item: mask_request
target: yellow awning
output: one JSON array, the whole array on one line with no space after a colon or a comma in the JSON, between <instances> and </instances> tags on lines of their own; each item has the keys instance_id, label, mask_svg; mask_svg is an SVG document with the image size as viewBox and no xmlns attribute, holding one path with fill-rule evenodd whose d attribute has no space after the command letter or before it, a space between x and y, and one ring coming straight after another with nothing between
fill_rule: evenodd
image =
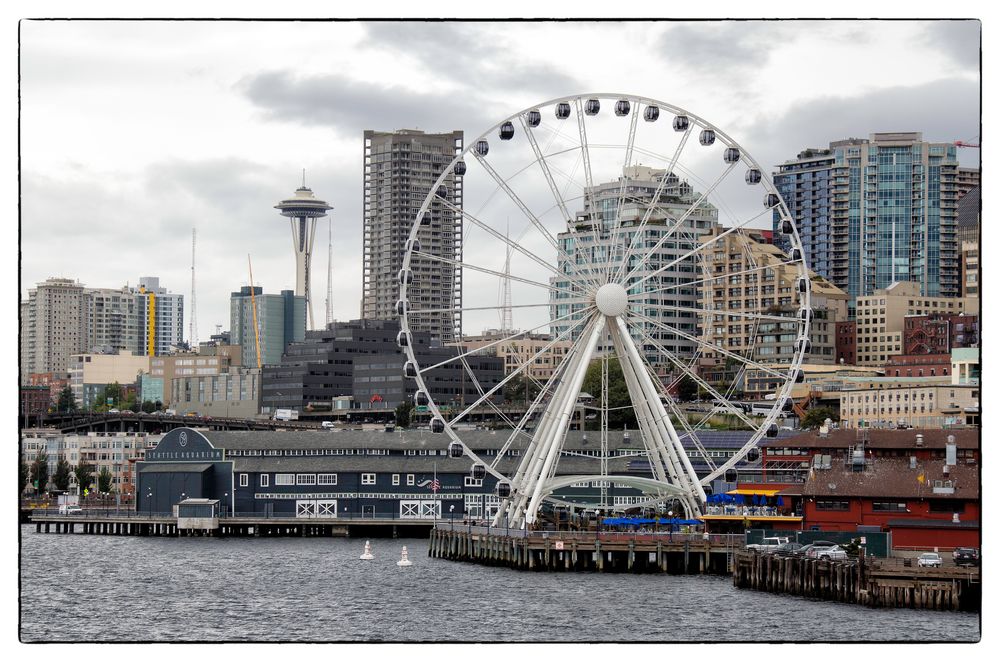
<instances>
[{"instance_id":1,"label":"yellow awning","mask_svg":"<svg viewBox=\"0 0 1000 662\"><path fill-rule=\"evenodd\" d=\"M780 489L744 489L736 489L726 492L726 494L733 495L744 495L746 496L761 495L769 497L773 497L781 491Z\"/></svg>"}]
</instances>

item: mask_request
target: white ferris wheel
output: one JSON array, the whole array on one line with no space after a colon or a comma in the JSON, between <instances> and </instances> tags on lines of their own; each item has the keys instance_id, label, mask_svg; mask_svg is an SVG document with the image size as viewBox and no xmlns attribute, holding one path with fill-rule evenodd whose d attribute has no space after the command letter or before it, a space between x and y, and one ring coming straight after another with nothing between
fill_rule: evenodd
<instances>
[{"instance_id":1,"label":"white ferris wheel","mask_svg":"<svg viewBox=\"0 0 1000 662\"><path fill-rule=\"evenodd\" d=\"M502 503L494 520L516 526L533 525L542 502L559 489L585 480L613 480L641 491L650 503L679 502L690 518L700 512L707 496L703 488L747 458L758 458L757 442L778 432L777 421L809 351L810 282L797 229L775 186L751 155L724 132L698 116L668 103L633 95L591 94L554 99L513 114L465 145L436 180L418 212L408 238L399 283L400 345L406 353L405 376L416 381L415 403L430 412L432 432L448 435L450 456L470 458L473 477L493 476ZM646 475L608 475L609 366L620 366L638 429L631 431L650 467ZM571 419L590 369L593 402L600 411L602 457L591 475L562 475L556 471ZM775 212L789 250L781 255L779 264L798 271L792 291L763 297L775 264L758 265L738 239L749 229L770 224ZM488 342L455 351L448 359L422 363L410 335L425 328L429 318L443 315L459 329L495 327ZM701 441L708 420L723 412L750 434L737 454L721 462ZM461 437L476 412L490 411L507 424L505 443L496 454L479 456ZM749 371L771 383L776 397L764 416L752 416L735 400ZM474 359L520 343L522 352L499 382L485 383L473 365ZM436 393L433 374L447 367L461 369L478 391L473 401ZM778 366L756 351L763 332L795 338L791 360ZM714 405L712 411L695 415L671 394L681 380L691 380ZM503 390L518 379L538 393L515 418L502 406ZM461 295L430 296L434 272L452 268ZM713 299L736 284L755 294L724 307ZM724 366L727 382L705 380L698 367L706 362ZM439 250L441 232L461 235L461 250L449 255ZM711 333L724 325L742 340L722 346ZM516 468L501 466L509 448L518 448ZM551 366L550 374L537 378L538 366ZM535 339L526 355L523 340Z\"/></svg>"}]
</instances>

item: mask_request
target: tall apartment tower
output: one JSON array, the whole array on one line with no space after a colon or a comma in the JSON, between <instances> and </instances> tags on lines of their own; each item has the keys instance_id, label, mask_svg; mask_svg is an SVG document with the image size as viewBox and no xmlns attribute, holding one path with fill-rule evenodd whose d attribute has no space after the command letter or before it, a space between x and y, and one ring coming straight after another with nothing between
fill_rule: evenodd
<instances>
[{"instance_id":1,"label":"tall apartment tower","mask_svg":"<svg viewBox=\"0 0 1000 662\"><path fill-rule=\"evenodd\" d=\"M264 294L260 286L242 286L239 292L231 293L231 341L233 345L240 345L242 365L254 368L258 367L257 347L258 341L260 349L260 366L278 364L287 344L304 340L306 325L306 299L290 290L284 290L279 294ZM257 332L253 329L256 318Z\"/></svg>"},{"instance_id":2,"label":"tall apartment tower","mask_svg":"<svg viewBox=\"0 0 1000 662\"><path fill-rule=\"evenodd\" d=\"M851 296L850 312L853 317L855 299L901 281L918 282L922 295L951 297L961 295L957 233L958 165L954 144L924 142L920 132L872 133L868 139L850 139L832 142L829 146L830 155L802 152L799 158L781 165L773 178L792 207L805 247L829 243L829 266L824 266L821 252L815 265L811 260L809 265ZM824 179L829 191L829 231L824 229L821 210L813 205L823 200Z\"/></svg>"},{"instance_id":3,"label":"tall apartment tower","mask_svg":"<svg viewBox=\"0 0 1000 662\"><path fill-rule=\"evenodd\" d=\"M831 148L811 148L799 153L796 159L779 166L779 172L774 175L774 183L796 221L805 259L810 269L829 278L832 271L833 247L831 243L831 192L830 179L835 159ZM774 224L775 243L787 253L791 247L786 235L779 232L780 218L776 214Z\"/></svg>"},{"instance_id":4,"label":"tall apartment tower","mask_svg":"<svg viewBox=\"0 0 1000 662\"><path fill-rule=\"evenodd\" d=\"M959 167L957 171L957 182L958 198L961 199L970 191L974 188L978 188L981 184L981 174L979 168L971 168Z\"/></svg>"},{"instance_id":5,"label":"tall apartment tower","mask_svg":"<svg viewBox=\"0 0 1000 662\"><path fill-rule=\"evenodd\" d=\"M115 353L119 351L134 351L136 347L139 322L136 297L131 289L124 286L118 289L108 288L88 288L84 290L83 321L86 337L85 351L104 354Z\"/></svg>"},{"instance_id":6,"label":"tall apartment tower","mask_svg":"<svg viewBox=\"0 0 1000 662\"><path fill-rule=\"evenodd\" d=\"M399 288L398 273L402 267L406 241L420 206L442 171L463 148L463 131L430 134L417 130L404 129L392 132L364 131L363 268L363 291L360 316L364 319L395 319ZM452 342L461 338L461 270L459 266L425 258L414 258L411 264L413 283L408 289L409 304L415 309L446 309L446 312L421 316L411 323L411 330L429 332L434 339L443 343ZM462 255L462 176L450 175L439 191L441 199L432 205L429 224L421 227L418 237L422 252L460 262Z\"/></svg>"},{"instance_id":7,"label":"tall apartment tower","mask_svg":"<svg viewBox=\"0 0 1000 662\"><path fill-rule=\"evenodd\" d=\"M672 173L644 166L629 166L623 173L629 180L629 200L621 210L622 226L618 232L612 232L621 184L618 180L594 185L586 194L584 210L576 215L576 235L565 231L556 237L574 266L560 255L558 268L561 273L586 273L609 263L619 266L630 245L654 246L668 230L669 223L683 214L700 196L689 184ZM690 215L669 241L665 241L634 275L638 281L649 275L661 265L677 261L675 265L647 281L647 304L699 308L700 304L697 284L661 291L663 285L696 281L703 268L697 256L678 259L698 247L701 237L718 228L718 209L704 200ZM651 337L666 350L680 356L693 355L697 345L696 341L642 321L635 326L634 339L652 364L664 375L675 368L647 338ZM656 311L657 321L693 337L698 337L699 318L667 307ZM551 316L553 320L567 316L575 309L581 309L583 304L562 303L565 295L559 292L550 292ZM642 237L635 239L641 220L660 182L663 177L669 178L657 208L641 231ZM564 333L575 322L573 317L552 324L550 329L554 339ZM549 283L555 287L569 289L570 282L553 276ZM597 345L600 351L612 349L602 341ZM579 332L578 328L567 339L575 339ZM590 232L596 225L598 232Z\"/></svg>"},{"instance_id":8,"label":"tall apartment tower","mask_svg":"<svg viewBox=\"0 0 1000 662\"><path fill-rule=\"evenodd\" d=\"M22 369L25 374L53 372L65 375L69 372L69 356L86 351L88 339L85 324L85 287L80 283L66 278L49 278L29 291L27 306L22 308L27 318L24 323L25 332L21 339L23 344L22 353L25 363Z\"/></svg>"},{"instance_id":9,"label":"tall apartment tower","mask_svg":"<svg viewBox=\"0 0 1000 662\"><path fill-rule=\"evenodd\" d=\"M184 296L180 294L170 294L167 289L160 286L158 277L140 277L139 286L134 292L139 323L136 338L136 355L159 356L169 353L183 341L183 326Z\"/></svg>"}]
</instances>

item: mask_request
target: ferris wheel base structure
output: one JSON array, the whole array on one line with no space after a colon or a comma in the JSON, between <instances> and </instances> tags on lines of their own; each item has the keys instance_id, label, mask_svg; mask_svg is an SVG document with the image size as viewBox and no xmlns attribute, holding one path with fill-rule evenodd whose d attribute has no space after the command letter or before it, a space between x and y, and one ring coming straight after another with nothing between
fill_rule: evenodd
<instances>
[{"instance_id":1,"label":"ferris wheel base structure","mask_svg":"<svg viewBox=\"0 0 1000 662\"><path fill-rule=\"evenodd\" d=\"M441 172L417 213L406 244L397 306L402 329L396 341L407 356L403 375L416 381L415 404L431 411L430 431L450 437L449 456L471 458L471 480L495 477L499 507L489 513L496 525L535 527L543 502L619 511L623 506L608 501L606 488L612 481L642 492L628 507L659 507L674 502L689 518L699 515L707 498L703 486L737 466L764 436L776 435L781 404L802 377L800 366L809 349L810 281L797 228L781 196L757 162L728 135L702 118L670 104L635 95L590 94L553 99L510 116L474 140ZM779 300L764 301L769 265L757 265L749 255L735 274L714 267L715 253L730 255L726 244L752 221L770 222L772 216L793 249L779 263L799 270L794 293L782 301L792 312L777 311ZM456 317L497 313L503 321L499 338L432 365L419 365L410 336L443 310ZM710 415L692 422L674 400L672 385L662 380L665 374L691 380L753 432L743 447L718 465L697 436ZM592 473L559 474L566 436L590 366L601 363L601 424L600 470ZM649 469L641 475L608 474L609 358L619 363ZM507 300L492 307L482 300L453 310L410 285L437 264L461 268L465 292L518 289L516 306ZM521 342L532 332L548 334L499 383L481 384L468 358ZM482 458L462 442L462 427L471 413L489 408L512 429L503 447ZM457 411L434 402L433 371L449 364L462 366L479 395ZM761 420L748 417L731 399L748 369L776 383L774 408ZM787 367L761 364L754 353L756 338L770 332L764 324L795 334L795 350ZM495 403L503 388L515 378L534 381L539 390L520 420L511 420ZM457 176L495 186L474 214L449 202L448 185ZM460 221L466 229L461 257L435 252L435 231ZM704 380L696 365L705 355L736 366L726 385ZM561 490L587 480L604 486L597 503L570 501ZM719 307L711 291L746 284L754 290L737 306ZM749 339L746 343L712 342L714 328L739 325ZM723 189L747 199L737 211L720 198ZM710 471L699 479L688 453L699 453ZM542 384L529 371L530 365L554 365ZM517 468L500 470L503 458L516 456L521 453ZM733 227L717 226L723 211Z\"/></svg>"}]
</instances>

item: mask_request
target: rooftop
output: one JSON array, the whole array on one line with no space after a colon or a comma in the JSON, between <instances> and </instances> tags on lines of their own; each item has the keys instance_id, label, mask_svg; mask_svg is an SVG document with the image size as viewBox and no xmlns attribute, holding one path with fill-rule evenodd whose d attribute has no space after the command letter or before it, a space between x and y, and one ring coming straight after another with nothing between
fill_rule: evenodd
<instances>
[{"instance_id":1,"label":"rooftop","mask_svg":"<svg viewBox=\"0 0 1000 662\"><path fill-rule=\"evenodd\" d=\"M975 500L979 498L979 466L963 464L950 467L948 475L944 474L944 460L930 460L916 463L915 468L910 468L910 460L902 458L879 458L864 471L854 471L836 463L829 469L810 472L810 476L801 488L804 497L869 497ZM946 491L938 484L946 480L952 481L953 488Z\"/></svg>"},{"instance_id":2,"label":"rooftop","mask_svg":"<svg viewBox=\"0 0 1000 662\"><path fill-rule=\"evenodd\" d=\"M944 449L948 436L954 436L958 449L976 449L980 447L980 429L910 429L904 430L882 429L869 429L867 433L866 448L875 449L915 449L919 448ZM782 439L771 439L763 441L759 444L762 448L847 448L861 444L862 437L857 429L836 429L830 431L826 437L821 437L818 431L810 431ZM916 441L918 434L922 436L922 447L917 447Z\"/></svg>"}]
</instances>

